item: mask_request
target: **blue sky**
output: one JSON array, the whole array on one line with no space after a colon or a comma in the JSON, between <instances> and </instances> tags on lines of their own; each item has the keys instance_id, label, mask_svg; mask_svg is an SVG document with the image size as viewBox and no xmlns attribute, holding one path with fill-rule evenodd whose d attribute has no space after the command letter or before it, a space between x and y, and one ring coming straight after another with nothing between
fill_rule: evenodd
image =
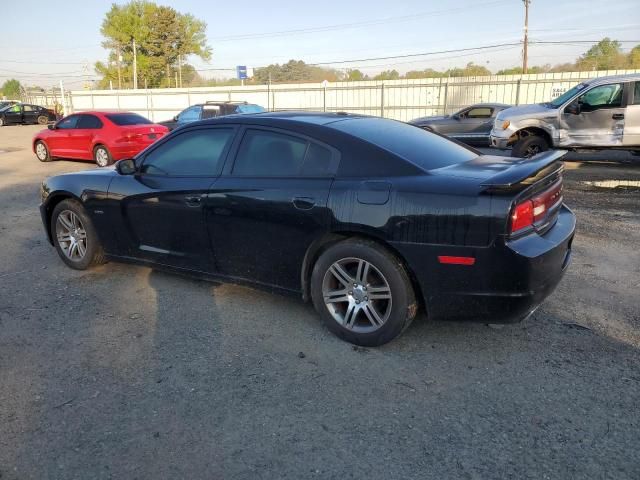
<instances>
[{"instance_id":1,"label":"blue sky","mask_svg":"<svg viewBox=\"0 0 640 480\"><path fill-rule=\"evenodd\" d=\"M200 0L164 0L158 2L192 14L208 23L207 33L214 55L209 65L196 58L190 61L199 69L229 68L236 65L259 66L301 58L310 63L400 55L514 42L521 40L524 8L521 0L462 0L445 2L432 0L328 0L316 1L286 0L223 2ZM0 82L9 77L15 77L29 84L51 85L61 78L72 86L81 84L83 75L94 75L93 62L106 59L106 52L101 46L100 25L112 2L99 0L68 0L57 2L38 0L5 2L0 11L3 20L3 40L0 52ZM606 36L621 40L640 40L640 11L638 0L620 0L613 2L582 0L532 0L530 11L530 39L567 41L599 39ZM406 60L383 60L335 65L341 68L357 67L371 74L390 67L402 71L427 68L443 69L463 65L470 61L485 65L492 71L521 63L521 47L515 46L480 52L444 54ZM531 45L530 65L571 61L590 45ZM256 34L328 27L323 31L251 37ZM232 76L233 72L223 73L205 70L204 76ZM622 43L626 50L635 44ZM41 32L35 35L24 32Z\"/></svg>"}]
</instances>

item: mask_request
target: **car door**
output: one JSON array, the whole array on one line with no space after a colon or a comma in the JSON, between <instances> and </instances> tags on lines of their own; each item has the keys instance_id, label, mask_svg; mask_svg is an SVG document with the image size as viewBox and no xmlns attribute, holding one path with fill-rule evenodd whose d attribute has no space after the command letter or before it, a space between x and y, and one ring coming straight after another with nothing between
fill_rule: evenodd
<instances>
[{"instance_id":1,"label":"car door","mask_svg":"<svg viewBox=\"0 0 640 480\"><path fill-rule=\"evenodd\" d=\"M629 92L629 99L625 113L625 122L623 136L623 145L625 146L640 147L640 80L628 85L634 87Z\"/></svg>"},{"instance_id":2,"label":"car door","mask_svg":"<svg viewBox=\"0 0 640 480\"><path fill-rule=\"evenodd\" d=\"M236 161L226 167L223 175L212 187L207 199L206 220L218 273L226 276L295 291L300 289L300 274L304 256L310 244L327 229L331 216L326 206L329 192L339 160L339 153L333 148L306 137L275 129L248 127L241 133L241 140L237 141L233 155Z\"/></svg>"},{"instance_id":3,"label":"car door","mask_svg":"<svg viewBox=\"0 0 640 480\"><path fill-rule=\"evenodd\" d=\"M458 115L457 123L452 124L450 137L469 143L474 143L479 142L485 144L488 140L492 126L493 114L493 108L485 106L476 106L468 109L462 112Z\"/></svg>"},{"instance_id":4,"label":"car door","mask_svg":"<svg viewBox=\"0 0 640 480\"><path fill-rule=\"evenodd\" d=\"M78 158L89 159L93 159L93 153L92 149L93 145L93 140L97 132L103 128L102 121L94 115L90 114L80 114L75 128L69 131L69 136L70 144L74 151L74 156Z\"/></svg>"},{"instance_id":5,"label":"car door","mask_svg":"<svg viewBox=\"0 0 640 480\"><path fill-rule=\"evenodd\" d=\"M22 105L16 104L4 111L4 124L22 124L22 116L23 114L22 109Z\"/></svg>"},{"instance_id":6,"label":"car door","mask_svg":"<svg viewBox=\"0 0 640 480\"><path fill-rule=\"evenodd\" d=\"M22 104L23 113L22 122L25 124L37 124L37 120L39 107L33 105L27 104Z\"/></svg>"},{"instance_id":7,"label":"car door","mask_svg":"<svg viewBox=\"0 0 640 480\"><path fill-rule=\"evenodd\" d=\"M587 90L563 108L560 113L562 130L566 130L569 140L569 146L595 147L618 146L622 145L625 122L624 89L624 83L613 83L611 84L599 85Z\"/></svg>"},{"instance_id":8,"label":"car door","mask_svg":"<svg viewBox=\"0 0 640 480\"><path fill-rule=\"evenodd\" d=\"M235 133L234 127L207 127L191 128L162 140L136 160L137 170L134 175L118 175L111 183L108 194L113 209L110 214L116 234L120 255L178 268L204 272L214 272L210 243L204 221L203 207L208 189L218 178Z\"/></svg>"},{"instance_id":9,"label":"car door","mask_svg":"<svg viewBox=\"0 0 640 480\"><path fill-rule=\"evenodd\" d=\"M79 117L78 115L71 115L64 118L55 124L54 129L47 138L47 142L51 155L64 158L74 158L75 152L72 143L71 134L77 124Z\"/></svg>"}]
</instances>

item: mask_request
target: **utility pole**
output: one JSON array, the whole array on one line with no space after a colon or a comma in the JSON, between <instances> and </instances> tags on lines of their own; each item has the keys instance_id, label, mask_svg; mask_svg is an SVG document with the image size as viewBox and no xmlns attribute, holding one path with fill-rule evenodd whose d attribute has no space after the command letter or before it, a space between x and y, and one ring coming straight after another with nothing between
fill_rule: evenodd
<instances>
[{"instance_id":1,"label":"utility pole","mask_svg":"<svg viewBox=\"0 0 640 480\"><path fill-rule=\"evenodd\" d=\"M64 89L63 82L61 79L59 83L61 95L62 113L63 117L66 116L67 112Z\"/></svg>"},{"instance_id":2,"label":"utility pole","mask_svg":"<svg viewBox=\"0 0 640 480\"><path fill-rule=\"evenodd\" d=\"M121 90L122 86L121 69L122 56L121 53L120 47L118 44L117 51L117 63L118 83L118 90Z\"/></svg>"},{"instance_id":3,"label":"utility pole","mask_svg":"<svg viewBox=\"0 0 640 480\"><path fill-rule=\"evenodd\" d=\"M138 88L137 77L137 55L136 42L134 37L133 42L133 88L136 89Z\"/></svg>"},{"instance_id":4,"label":"utility pole","mask_svg":"<svg viewBox=\"0 0 640 480\"><path fill-rule=\"evenodd\" d=\"M182 61L181 56L182 55L178 54L178 63L179 81L179 87L182 88Z\"/></svg>"},{"instance_id":5,"label":"utility pole","mask_svg":"<svg viewBox=\"0 0 640 480\"><path fill-rule=\"evenodd\" d=\"M529 6L532 0L523 0L525 7L525 16L523 50L523 74L527 74L528 70L528 20Z\"/></svg>"}]
</instances>

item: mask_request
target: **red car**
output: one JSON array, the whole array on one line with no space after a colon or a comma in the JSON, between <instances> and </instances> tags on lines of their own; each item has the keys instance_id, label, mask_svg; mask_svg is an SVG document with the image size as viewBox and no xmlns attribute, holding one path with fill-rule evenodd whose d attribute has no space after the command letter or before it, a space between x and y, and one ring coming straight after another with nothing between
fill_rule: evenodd
<instances>
[{"instance_id":1,"label":"red car","mask_svg":"<svg viewBox=\"0 0 640 480\"><path fill-rule=\"evenodd\" d=\"M70 115L36 134L33 139L33 150L39 160L43 162L49 161L55 157L95 161L98 166L105 167L120 159L131 158L169 131L167 127L153 123L142 116L135 113L116 111L88 111Z\"/></svg>"}]
</instances>

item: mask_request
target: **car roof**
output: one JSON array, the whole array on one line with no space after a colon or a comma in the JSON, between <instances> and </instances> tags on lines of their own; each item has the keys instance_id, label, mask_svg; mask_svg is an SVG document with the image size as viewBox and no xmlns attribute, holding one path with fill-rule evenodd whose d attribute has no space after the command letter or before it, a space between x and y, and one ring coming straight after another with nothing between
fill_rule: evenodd
<instances>
[{"instance_id":1,"label":"car roof","mask_svg":"<svg viewBox=\"0 0 640 480\"><path fill-rule=\"evenodd\" d=\"M589 85L595 85L608 83L615 82L623 82L640 81L640 73L632 73L634 74L614 75L608 76L598 77L582 82Z\"/></svg>"},{"instance_id":2,"label":"car roof","mask_svg":"<svg viewBox=\"0 0 640 480\"><path fill-rule=\"evenodd\" d=\"M291 124L300 124L327 125L334 122L357 118L369 118L368 116L341 112L331 113L300 111L278 111L274 112L265 112L252 114L232 115L199 121L198 123L228 123L226 122L241 123L282 124L286 123ZM378 117L369 117L372 118L380 118Z\"/></svg>"},{"instance_id":3,"label":"car roof","mask_svg":"<svg viewBox=\"0 0 640 480\"><path fill-rule=\"evenodd\" d=\"M470 107L502 107L507 108L513 106L508 104L493 102L484 102L482 103L478 103L470 105Z\"/></svg>"}]
</instances>

